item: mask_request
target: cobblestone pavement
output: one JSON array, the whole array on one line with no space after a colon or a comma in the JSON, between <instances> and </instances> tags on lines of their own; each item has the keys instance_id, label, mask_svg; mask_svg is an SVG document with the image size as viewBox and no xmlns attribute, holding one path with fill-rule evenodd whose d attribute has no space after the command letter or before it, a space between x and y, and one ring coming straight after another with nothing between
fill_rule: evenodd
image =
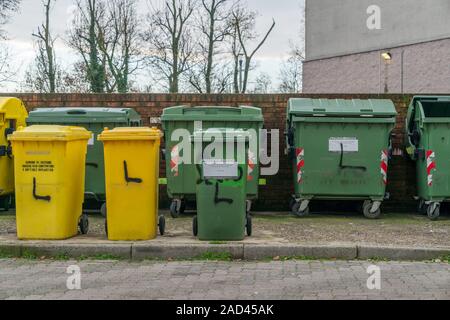
<instances>
[{"instance_id":1,"label":"cobblestone pavement","mask_svg":"<svg viewBox=\"0 0 450 320\"><path fill-rule=\"evenodd\" d=\"M372 263L368 262L318 261L252 262L152 262L132 263L120 261L39 261L4 259L0 261L0 299L211 299L215 300L226 299L450 299L450 264L438 263L411 263L389 262L373 263L381 268L381 290L369 290L367 286L368 274L367 269ZM81 272L81 290L67 290L67 280L70 275L66 273L69 265L79 265Z\"/></svg>"}]
</instances>

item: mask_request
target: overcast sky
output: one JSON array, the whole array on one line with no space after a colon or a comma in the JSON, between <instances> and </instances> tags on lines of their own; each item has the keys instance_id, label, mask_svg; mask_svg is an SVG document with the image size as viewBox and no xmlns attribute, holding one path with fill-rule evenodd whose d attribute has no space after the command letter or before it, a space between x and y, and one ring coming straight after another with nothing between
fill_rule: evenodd
<instances>
[{"instance_id":1,"label":"overcast sky","mask_svg":"<svg viewBox=\"0 0 450 320\"><path fill-rule=\"evenodd\" d=\"M277 24L274 31L256 58L259 66L254 75L264 71L271 75L276 85L279 66L289 51L289 41L300 42L301 24L303 17L304 0L245 0L249 8L258 12L257 27L258 32L262 34L270 25L273 17ZM21 11L14 16L6 27L9 39L7 44L13 54L14 60L13 65L21 66L21 71L18 77L22 77L24 71L34 58L35 52L31 34L42 22L44 17L43 8L40 0L22 0ZM56 45L56 54L60 64L67 67L76 59L76 55L65 45L64 40L69 22L73 14L75 0L56 0L52 13L52 31L58 38ZM139 0L140 13L144 15L148 7L146 1L162 1L160 0ZM12 84L7 87L7 91L16 90L17 86ZM6 88L0 88L2 92Z\"/></svg>"}]
</instances>

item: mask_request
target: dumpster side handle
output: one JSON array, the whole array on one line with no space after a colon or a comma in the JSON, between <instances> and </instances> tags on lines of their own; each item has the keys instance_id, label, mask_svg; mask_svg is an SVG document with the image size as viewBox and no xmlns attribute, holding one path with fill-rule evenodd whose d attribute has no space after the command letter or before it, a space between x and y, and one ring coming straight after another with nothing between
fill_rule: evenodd
<instances>
[{"instance_id":1,"label":"dumpster side handle","mask_svg":"<svg viewBox=\"0 0 450 320\"><path fill-rule=\"evenodd\" d=\"M36 178L33 178L33 196L36 200L40 200L50 202L51 200L51 196L41 196L37 195L36 190Z\"/></svg>"},{"instance_id":2,"label":"dumpster side handle","mask_svg":"<svg viewBox=\"0 0 450 320\"><path fill-rule=\"evenodd\" d=\"M97 168L99 168L99 164L98 163L94 163L88 162L87 161L86 166Z\"/></svg>"},{"instance_id":3,"label":"dumpster side handle","mask_svg":"<svg viewBox=\"0 0 450 320\"><path fill-rule=\"evenodd\" d=\"M124 171L125 179L127 183L137 183L139 184L143 182L143 180L139 178L130 178L128 174L128 168L127 163L128 162L124 161Z\"/></svg>"},{"instance_id":4,"label":"dumpster side handle","mask_svg":"<svg viewBox=\"0 0 450 320\"><path fill-rule=\"evenodd\" d=\"M342 169L354 169L358 170L367 171L367 168L363 166L351 166L345 165L343 164L344 148L343 143L340 144L341 148L341 151L339 167Z\"/></svg>"}]
</instances>

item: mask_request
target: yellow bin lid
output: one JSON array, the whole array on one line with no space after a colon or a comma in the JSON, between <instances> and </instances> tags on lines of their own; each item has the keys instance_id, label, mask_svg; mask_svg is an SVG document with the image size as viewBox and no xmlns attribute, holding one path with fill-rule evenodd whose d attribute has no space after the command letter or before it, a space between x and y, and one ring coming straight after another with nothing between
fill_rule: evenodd
<instances>
[{"instance_id":1,"label":"yellow bin lid","mask_svg":"<svg viewBox=\"0 0 450 320\"><path fill-rule=\"evenodd\" d=\"M145 127L118 127L111 130L110 131L107 127L100 136L99 134L98 140L103 141L114 141L137 140L160 140L163 135L161 131L154 127L153 128Z\"/></svg>"},{"instance_id":2,"label":"yellow bin lid","mask_svg":"<svg viewBox=\"0 0 450 320\"><path fill-rule=\"evenodd\" d=\"M66 126L44 125L37 125L24 128L20 128L9 137L9 140L14 141L62 141L85 140L89 140L93 134L84 128L80 127Z\"/></svg>"}]
</instances>

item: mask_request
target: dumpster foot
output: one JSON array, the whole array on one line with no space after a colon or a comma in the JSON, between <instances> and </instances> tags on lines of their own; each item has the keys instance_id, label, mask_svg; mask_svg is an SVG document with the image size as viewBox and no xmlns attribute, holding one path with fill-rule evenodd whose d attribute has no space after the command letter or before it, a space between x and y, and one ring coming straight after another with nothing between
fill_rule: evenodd
<instances>
[{"instance_id":1,"label":"dumpster foot","mask_svg":"<svg viewBox=\"0 0 450 320\"><path fill-rule=\"evenodd\" d=\"M310 201L308 200L296 200L292 207L292 210L293 214L299 217L303 217L307 216L310 212L309 205Z\"/></svg>"}]
</instances>

